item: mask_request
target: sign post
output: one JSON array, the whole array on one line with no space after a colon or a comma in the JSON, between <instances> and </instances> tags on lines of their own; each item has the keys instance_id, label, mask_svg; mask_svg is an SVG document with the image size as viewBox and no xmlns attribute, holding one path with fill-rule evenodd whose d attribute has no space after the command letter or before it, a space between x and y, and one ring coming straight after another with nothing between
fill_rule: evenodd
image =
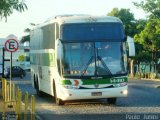
<instances>
[{"instance_id":1,"label":"sign post","mask_svg":"<svg viewBox=\"0 0 160 120\"><path fill-rule=\"evenodd\" d=\"M4 55L5 57L4 47L0 47L0 55L1 53L0 60L0 64L1 68L0 68L2 73L0 73L2 76L3 79L4 77Z\"/></svg>"},{"instance_id":2,"label":"sign post","mask_svg":"<svg viewBox=\"0 0 160 120\"><path fill-rule=\"evenodd\" d=\"M4 79L4 72L5 60L5 50L3 46L2 52L3 50L2 57L3 55L2 62L3 60L2 71L2 76Z\"/></svg>"},{"instance_id":3,"label":"sign post","mask_svg":"<svg viewBox=\"0 0 160 120\"><path fill-rule=\"evenodd\" d=\"M11 95L12 91L11 93L11 88L12 84L11 86L12 82L12 53L17 51L19 46L19 45L16 39L12 38L14 39L11 38L9 39L5 42L5 50L11 53L10 63L10 101L12 99L11 96L12 97Z\"/></svg>"}]
</instances>

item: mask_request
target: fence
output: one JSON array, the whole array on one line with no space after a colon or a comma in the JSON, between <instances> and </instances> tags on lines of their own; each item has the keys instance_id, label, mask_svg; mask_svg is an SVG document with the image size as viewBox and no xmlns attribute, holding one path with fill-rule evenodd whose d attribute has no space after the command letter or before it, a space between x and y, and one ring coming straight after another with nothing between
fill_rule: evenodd
<instances>
[{"instance_id":1,"label":"fence","mask_svg":"<svg viewBox=\"0 0 160 120\"><path fill-rule=\"evenodd\" d=\"M23 94L21 90L16 86L14 85L16 84L11 83L11 84L6 81L6 79L2 79L1 82L2 86L1 93L4 104L3 112L4 110L2 117L3 115L2 120L5 120L5 117L4 117L6 113L6 106L10 107L8 108L13 108L13 109L15 113L16 120L26 120L30 119L31 120L35 120L35 98L32 94L32 96L29 96L28 92L26 92Z\"/></svg>"}]
</instances>

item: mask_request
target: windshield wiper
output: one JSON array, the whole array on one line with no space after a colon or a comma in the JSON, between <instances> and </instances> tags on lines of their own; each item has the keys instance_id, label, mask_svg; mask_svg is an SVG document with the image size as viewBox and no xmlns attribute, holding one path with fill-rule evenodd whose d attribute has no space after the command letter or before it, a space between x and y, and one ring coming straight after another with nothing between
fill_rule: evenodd
<instances>
[{"instance_id":1,"label":"windshield wiper","mask_svg":"<svg viewBox=\"0 0 160 120\"><path fill-rule=\"evenodd\" d=\"M92 55L88 62L85 66L85 69L83 70L81 75L79 76L82 77L84 75L89 65L92 61L94 57Z\"/></svg>"},{"instance_id":2,"label":"windshield wiper","mask_svg":"<svg viewBox=\"0 0 160 120\"><path fill-rule=\"evenodd\" d=\"M105 70L109 75L113 75L112 74L110 70L103 60L100 56L97 56L97 59L100 60L105 69ZM94 57L93 55L89 60L85 66L84 70L83 70L81 75L80 76L80 77L84 76L85 73L90 63L93 61ZM96 66L95 71L95 75L98 76L98 70L96 65L95 68Z\"/></svg>"},{"instance_id":3,"label":"windshield wiper","mask_svg":"<svg viewBox=\"0 0 160 120\"><path fill-rule=\"evenodd\" d=\"M113 75L112 74L110 70L103 60L100 56L98 56L96 57L100 60L106 71L109 75Z\"/></svg>"}]
</instances>

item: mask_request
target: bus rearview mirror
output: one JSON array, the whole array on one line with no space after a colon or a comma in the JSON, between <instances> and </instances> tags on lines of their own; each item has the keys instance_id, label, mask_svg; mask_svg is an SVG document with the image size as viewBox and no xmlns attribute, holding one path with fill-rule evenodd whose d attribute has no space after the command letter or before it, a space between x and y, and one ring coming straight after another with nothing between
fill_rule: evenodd
<instances>
[{"instance_id":1,"label":"bus rearview mirror","mask_svg":"<svg viewBox=\"0 0 160 120\"><path fill-rule=\"evenodd\" d=\"M58 40L57 47L57 59L60 60L63 58L63 48L62 44L60 40Z\"/></svg>"},{"instance_id":2,"label":"bus rearview mirror","mask_svg":"<svg viewBox=\"0 0 160 120\"><path fill-rule=\"evenodd\" d=\"M134 39L129 36L127 36L127 41L129 48L129 56L135 56L135 45L133 40Z\"/></svg>"}]
</instances>

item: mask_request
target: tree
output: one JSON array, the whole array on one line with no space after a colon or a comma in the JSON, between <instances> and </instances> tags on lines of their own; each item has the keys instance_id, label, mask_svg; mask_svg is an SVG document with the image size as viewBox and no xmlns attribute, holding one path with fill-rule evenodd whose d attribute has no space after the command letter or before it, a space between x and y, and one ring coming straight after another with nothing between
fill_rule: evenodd
<instances>
[{"instance_id":1,"label":"tree","mask_svg":"<svg viewBox=\"0 0 160 120\"><path fill-rule=\"evenodd\" d=\"M152 57L149 51L146 51L143 46L144 45L136 41L135 42L135 48L136 52L135 50L136 54L133 59L134 59L134 62L138 65L138 69L136 70L140 71L140 70L139 67L140 69L140 64L144 62L145 63L150 63L150 62L152 59ZM135 37L134 40L136 39Z\"/></svg>"},{"instance_id":2,"label":"tree","mask_svg":"<svg viewBox=\"0 0 160 120\"><path fill-rule=\"evenodd\" d=\"M30 35L26 35L25 37L24 35L20 41L20 43L30 42Z\"/></svg>"},{"instance_id":3,"label":"tree","mask_svg":"<svg viewBox=\"0 0 160 120\"><path fill-rule=\"evenodd\" d=\"M30 42L30 35L29 34L31 30L30 28L27 28L23 31L26 33L28 33L28 35L23 36L21 40L20 39L20 43Z\"/></svg>"},{"instance_id":4,"label":"tree","mask_svg":"<svg viewBox=\"0 0 160 120\"><path fill-rule=\"evenodd\" d=\"M144 50L149 52L152 56L151 55L152 59L152 65L153 63L157 64L160 57L159 55L160 49L160 31L159 33L160 27L159 29L160 25L160 21L157 19L149 19L146 24L145 28L144 29L138 36L139 36L138 40L141 41L141 42L143 45Z\"/></svg>"},{"instance_id":5,"label":"tree","mask_svg":"<svg viewBox=\"0 0 160 120\"><path fill-rule=\"evenodd\" d=\"M29 28L27 28L23 31L26 33L30 33L31 29Z\"/></svg>"},{"instance_id":6,"label":"tree","mask_svg":"<svg viewBox=\"0 0 160 120\"><path fill-rule=\"evenodd\" d=\"M140 35L141 31L143 31L145 27L146 23L146 20L139 19L141 20L137 20L136 23L136 32L138 32L134 35L135 49L136 54L134 58L135 63L138 65L138 71L140 71L139 68L140 63L143 62L149 63L151 61L151 57L149 53L150 52L147 52L144 48L143 43L143 39L141 39Z\"/></svg>"},{"instance_id":7,"label":"tree","mask_svg":"<svg viewBox=\"0 0 160 120\"><path fill-rule=\"evenodd\" d=\"M140 8L149 13L150 13L149 18L146 23L145 27L144 28L140 33L135 36L136 40L140 42L142 45L143 43L143 47L145 51L150 53L151 57L152 65L152 67L154 63L157 64L160 57L159 53L160 51L160 1L158 0L144 0L146 1L142 1L139 3L134 3L136 6ZM156 71L156 66L155 69Z\"/></svg>"},{"instance_id":8,"label":"tree","mask_svg":"<svg viewBox=\"0 0 160 120\"><path fill-rule=\"evenodd\" d=\"M27 28L23 31L28 34L28 35L22 37L22 39L20 40L21 43L28 42L30 43L30 32L31 32L31 28ZM35 23L30 23L30 25L31 27L35 27L36 25ZM37 24L38 25L38 24Z\"/></svg>"},{"instance_id":9,"label":"tree","mask_svg":"<svg viewBox=\"0 0 160 120\"><path fill-rule=\"evenodd\" d=\"M127 35L133 37L136 31L135 26L136 28L136 24L133 22L135 21L134 14L130 12L130 9L120 9L120 10L117 8L113 8L113 10L109 13L106 15L118 17L120 19L121 19L124 25L125 33Z\"/></svg>"},{"instance_id":10,"label":"tree","mask_svg":"<svg viewBox=\"0 0 160 120\"><path fill-rule=\"evenodd\" d=\"M160 19L160 0L144 0L146 1L142 0L144 1L139 2L141 3L133 2L135 6L137 6L139 8L143 9L145 12L150 13L150 16L153 16Z\"/></svg>"},{"instance_id":11,"label":"tree","mask_svg":"<svg viewBox=\"0 0 160 120\"><path fill-rule=\"evenodd\" d=\"M25 5L25 1L23 0L0 0L0 15L1 19L5 17L7 20L7 16L10 16L13 12L15 10L19 12L22 12L28 9L26 3Z\"/></svg>"}]
</instances>

